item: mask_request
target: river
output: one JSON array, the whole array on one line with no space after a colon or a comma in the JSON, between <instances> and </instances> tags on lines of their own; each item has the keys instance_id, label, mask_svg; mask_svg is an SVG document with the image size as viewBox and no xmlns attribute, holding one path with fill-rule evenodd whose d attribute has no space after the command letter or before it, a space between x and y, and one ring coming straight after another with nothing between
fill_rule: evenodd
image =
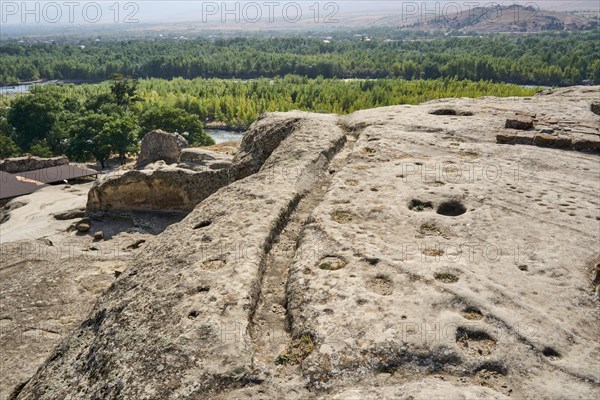
<instances>
[{"instance_id":1,"label":"river","mask_svg":"<svg viewBox=\"0 0 600 400\"><path fill-rule=\"evenodd\" d=\"M31 90L29 89L35 84L21 84L23 85L9 86L0 86L0 95L11 95L19 93L27 93Z\"/></svg>"},{"instance_id":2,"label":"river","mask_svg":"<svg viewBox=\"0 0 600 400\"><path fill-rule=\"evenodd\" d=\"M244 133L242 132L229 131L217 129L205 129L206 133L215 140L216 145L217 144L230 141L241 141Z\"/></svg>"}]
</instances>

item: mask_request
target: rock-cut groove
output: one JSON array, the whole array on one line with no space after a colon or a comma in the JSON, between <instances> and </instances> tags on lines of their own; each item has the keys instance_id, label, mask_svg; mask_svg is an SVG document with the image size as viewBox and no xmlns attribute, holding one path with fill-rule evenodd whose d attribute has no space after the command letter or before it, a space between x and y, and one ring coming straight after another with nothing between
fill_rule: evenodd
<instances>
[{"instance_id":1,"label":"rock-cut groove","mask_svg":"<svg viewBox=\"0 0 600 400\"><path fill-rule=\"evenodd\" d=\"M296 249L304 227L313 210L321 201L328 189L334 175L327 172L333 167L337 169L346 162L346 158L351 151L355 140L353 137L347 137L331 150L327 158L331 161L323 167L322 178L315 181L305 195L297 197L287 209L288 214L284 217L272 236L272 246L266 249L266 253L261 270L260 286L255 309L250 321L250 335L252 339L254 348L253 357L253 367L260 370L269 370L275 363L276 358L286 352L287 347L292 340L288 323L289 319L287 311L287 279L289 269L293 261Z\"/></svg>"}]
</instances>

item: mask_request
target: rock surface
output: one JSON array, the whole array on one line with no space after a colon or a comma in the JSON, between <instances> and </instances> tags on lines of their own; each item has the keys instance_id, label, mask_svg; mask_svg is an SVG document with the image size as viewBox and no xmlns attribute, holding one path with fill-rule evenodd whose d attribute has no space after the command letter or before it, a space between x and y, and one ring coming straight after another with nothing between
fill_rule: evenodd
<instances>
[{"instance_id":1,"label":"rock surface","mask_svg":"<svg viewBox=\"0 0 600 400\"><path fill-rule=\"evenodd\" d=\"M496 144L496 136L505 132L505 121L519 111L598 127L598 120L588 106L600 93L600 87L578 87L545 92L532 98L447 99L414 106L399 106L361 111L345 117L297 112L268 114L253 125L231 167L236 180L200 202L187 217L148 242L126 266L115 282L102 294L83 322L64 338L28 382L14 390L17 399L92 398L114 399L255 398L352 398L463 398L530 399L597 398L600 394L598 303L594 298L600 219L597 185L600 169L597 155L543 147ZM28 360L27 371L33 371L36 360Z\"/></svg>"},{"instance_id":2,"label":"rock surface","mask_svg":"<svg viewBox=\"0 0 600 400\"><path fill-rule=\"evenodd\" d=\"M7 158L0 161L0 171L10 173L17 173L31 171L63 165L69 164L68 158L64 157L42 158L34 156L22 156L24 157Z\"/></svg>"},{"instance_id":3,"label":"rock surface","mask_svg":"<svg viewBox=\"0 0 600 400\"><path fill-rule=\"evenodd\" d=\"M157 130L146 133L142 139L141 148L137 163L135 168L140 169L151 163L161 160L169 164L176 163L179 157L180 152L189 145L186 139L177 133L170 133L160 130Z\"/></svg>"},{"instance_id":4,"label":"rock surface","mask_svg":"<svg viewBox=\"0 0 600 400\"><path fill-rule=\"evenodd\" d=\"M231 167L233 156L222 152L213 151L202 148L190 148L182 150L180 154L178 167L188 168L197 171L208 170L206 169L216 170Z\"/></svg>"}]
</instances>

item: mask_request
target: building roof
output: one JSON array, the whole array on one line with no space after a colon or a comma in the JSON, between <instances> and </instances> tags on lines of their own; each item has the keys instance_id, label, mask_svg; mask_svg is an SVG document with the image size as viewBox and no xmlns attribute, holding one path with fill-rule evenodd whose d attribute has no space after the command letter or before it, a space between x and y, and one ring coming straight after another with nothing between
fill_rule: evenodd
<instances>
[{"instance_id":1,"label":"building roof","mask_svg":"<svg viewBox=\"0 0 600 400\"><path fill-rule=\"evenodd\" d=\"M19 176L0 171L0 199L10 198L27 194L29 194L47 185L38 181L32 180Z\"/></svg>"},{"instance_id":2,"label":"building roof","mask_svg":"<svg viewBox=\"0 0 600 400\"><path fill-rule=\"evenodd\" d=\"M96 170L82 168L67 164L58 166L20 173L14 174L25 178L44 183L54 183L72 179L95 175L99 174Z\"/></svg>"},{"instance_id":3,"label":"building roof","mask_svg":"<svg viewBox=\"0 0 600 400\"><path fill-rule=\"evenodd\" d=\"M12 174L0 171L0 199L11 198L32 193L50 183L54 183L77 178L96 175L99 173L95 170L82 168L70 165L62 165L58 166L25 172Z\"/></svg>"}]
</instances>

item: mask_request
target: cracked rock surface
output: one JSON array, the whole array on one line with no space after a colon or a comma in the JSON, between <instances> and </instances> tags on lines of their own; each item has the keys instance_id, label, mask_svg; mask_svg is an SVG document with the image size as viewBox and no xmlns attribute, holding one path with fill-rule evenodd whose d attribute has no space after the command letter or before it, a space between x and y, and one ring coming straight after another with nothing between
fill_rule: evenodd
<instances>
[{"instance_id":1,"label":"cracked rock surface","mask_svg":"<svg viewBox=\"0 0 600 400\"><path fill-rule=\"evenodd\" d=\"M366 110L345 117L295 112L266 114L249 129L230 170L237 180L201 201L187 217L147 242L69 333L57 332L57 348L46 347L46 362L29 361L29 368L40 367L30 380L13 391L17 399L156 399L245 398L334 399L597 398L600 394L598 302L594 298L594 277L599 260L600 204L598 196L599 155L544 147L498 144L495 137L507 131L506 121L518 112L584 124L591 141L600 122L589 106L599 97L600 87L577 87L542 93L532 98L447 99L414 106L398 106ZM6 295L2 291L3 314L9 319L17 306L4 307Z\"/></svg>"}]
</instances>

